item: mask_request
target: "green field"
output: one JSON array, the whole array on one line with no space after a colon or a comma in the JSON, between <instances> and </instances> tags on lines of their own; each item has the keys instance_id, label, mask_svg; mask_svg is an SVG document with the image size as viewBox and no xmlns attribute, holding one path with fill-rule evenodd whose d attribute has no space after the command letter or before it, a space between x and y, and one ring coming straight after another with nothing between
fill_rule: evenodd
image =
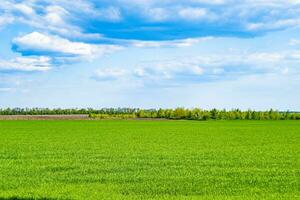
<instances>
[{"instance_id":1,"label":"green field","mask_svg":"<svg viewBox=\"0 0 300 200\"><path fill-rule=\"evenodd\" d=\"M205 122L191 121L0 121L0 199L131 199L300 199L300 121L209 121Z\"/></svg>"}]
</instances>

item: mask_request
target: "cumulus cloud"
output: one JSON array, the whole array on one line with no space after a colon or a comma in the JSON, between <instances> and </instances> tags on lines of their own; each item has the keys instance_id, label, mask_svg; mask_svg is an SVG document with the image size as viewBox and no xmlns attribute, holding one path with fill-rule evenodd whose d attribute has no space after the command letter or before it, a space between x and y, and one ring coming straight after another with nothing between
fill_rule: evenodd
<instances>
[{"instance_id":1,"label":"cumulus cloud","mask_svg":"<svg viewBox=\"0 0 300 200\"><path fill-rule=\"evenodd\" d=\"M24 55L50 55L56 57L86 57L91 58L96 56L100 56L106 53L109 53L114 51L120 49L120 47L112 45L97 45L89 44L81 42L73 42L55 35L42 34L38 32L35 32L19 37L18 37L13 40L14 49L18 52L22 53Z\"/></svg>"},{"instance_id":2,"label":"cumulus cloud","mask_svg":"<svg viewBox=\"0 0 300 200\"><path fill-rule=\"evenodd\" d=\"M21 56L9 61L4 60L0 61L0 71L47 71L56 66L66 64L70 64L82 61L89 61L93 59L101 56L105 54L113 52L122 48L116 45L110 45L90 44L82 42L74 42L56 35L52 35L38 32L33 32L28 34L14 38L12 42L14 51L23 54Z\"/></svg>"}]
</instances>

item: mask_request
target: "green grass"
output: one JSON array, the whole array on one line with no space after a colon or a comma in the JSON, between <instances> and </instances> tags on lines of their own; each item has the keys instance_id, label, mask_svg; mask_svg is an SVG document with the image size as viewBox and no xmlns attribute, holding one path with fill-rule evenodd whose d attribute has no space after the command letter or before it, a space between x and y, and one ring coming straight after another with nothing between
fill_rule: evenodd
<instances>
[{"instance_id":1,"label":"green grass","mask_svg":"<svg viewBox=\"0 0 300 200\"><path fill-rule=\"evenodd\" d=\"M0 199L106 199L223 199L300 199L300 122L296 121L210 121L206 122L188 121L0 121Z\"/></svg>"}]
</instances>

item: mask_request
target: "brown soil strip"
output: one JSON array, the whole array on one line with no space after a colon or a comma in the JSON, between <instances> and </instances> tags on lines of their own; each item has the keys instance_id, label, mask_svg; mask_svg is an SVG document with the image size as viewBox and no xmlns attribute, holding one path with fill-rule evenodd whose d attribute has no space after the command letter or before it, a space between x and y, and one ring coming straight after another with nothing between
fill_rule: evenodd
<instances>
[{"instance_id":1,"label":"brown soil strip","mask_svg":"<svg viewBox=\"0 0 300 200\"><path fill-rule=\"evenodd\" d=\"M0 120L90 120L89 116L87 115L0 115Z\"/></svg>"},{"instance_id":2,"label":"brown soil strip","mask_svg":"<svg viewBox=\"0 0 300 200\"><path fill-rule=\"evenodd\" d=\"M127 119L117 118L108 118L104 119L96 118L91 118L87 115L0 115L0 121L3 120L94 120L105 121L118 120L137 121L173 121L173 120L161 118L132 118Z\"/></svg>"}]
</instances>

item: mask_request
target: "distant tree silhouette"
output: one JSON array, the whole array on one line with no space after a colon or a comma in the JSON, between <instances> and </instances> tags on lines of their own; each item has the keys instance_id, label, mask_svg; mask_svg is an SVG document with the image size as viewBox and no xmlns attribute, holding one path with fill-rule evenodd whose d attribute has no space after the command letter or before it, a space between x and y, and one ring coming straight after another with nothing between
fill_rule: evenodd
<instances>
[{"instance_id":1,"label":"distant tree silhouette","mask_svg":"<svg viewBox=\"0 0 300 200\"><path fill-rule=\"evenodd\" d=\"M272 109L267 111L251 111L253 110L242 111L238 109L230 110L229 111L225 110L211 109L213 110L203 110L199 108L189 109L182 108L170 109L149 109L127 108L113 108L91 109L93 108L79 109L75 108L71 109L63 109L57 108L53 109L45 108L8 108L4 109L0 109L0 115L66 115L87 114L93 118L99 118L103 119L108 118L118 118L122 119L133 118L158 118L180 120L178 119L193 120L300 120L300 112L292 112L288 111L284 112L277 111Z\"/></svg>"}]
</instances>

